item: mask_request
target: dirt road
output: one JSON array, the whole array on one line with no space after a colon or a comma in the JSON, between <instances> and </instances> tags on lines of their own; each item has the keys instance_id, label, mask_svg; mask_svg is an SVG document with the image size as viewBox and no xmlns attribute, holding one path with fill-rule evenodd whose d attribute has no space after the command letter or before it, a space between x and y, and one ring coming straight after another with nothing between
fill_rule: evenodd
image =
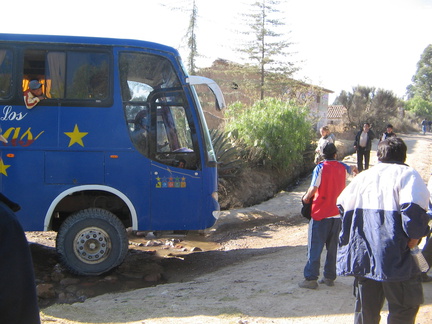
<instances>
[{"instance_id":1,"label":"dirt road","mask_svg":"<svg viewBox=\"0 0 432 324\"><path fill-rule=\"evenodd\" d=\"M201 274L183 278L183 282L170 283L123 293L107 294L89 299L84 302L70 305L54 305L42 311L43 323L139 323L143 324L190 323L250 324L255 323L332 323L341 324L352 323L354 298L352 294L352 277L338 277L333 288L322 285L316 290L300 289L297 283L303 279L302 271L306 260L307 224L299 215L300 198L308 186L310 179L306 179L291 192L282 192L276 197L262 204L249 208L224 212L216 227L209 234L209 238L221 244L222 249L217 251L193 253L179 262L179 272L185 269L201 268ZM418 170L427 182L432 164L432 135L414 135L403 136L409 148L409 157L407 162ZM432 323L432 283L424 283L425 303L420 310L416 323ZM355 164L355 156L349 156L344 160L348 163ZM371 164L376 163L376 153L371 153ZM382 323L386 322L386 307L382 313ZM183 268L183 263L187 263L188 267ZM175 277L174 271L171 276Z\"/></svg>"}]
</instances>

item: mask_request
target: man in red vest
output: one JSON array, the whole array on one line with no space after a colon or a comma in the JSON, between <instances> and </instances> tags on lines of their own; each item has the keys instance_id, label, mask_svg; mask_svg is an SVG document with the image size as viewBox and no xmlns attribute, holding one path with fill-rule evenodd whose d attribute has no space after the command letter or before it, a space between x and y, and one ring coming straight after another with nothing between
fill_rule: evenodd
<instances>
[{"instance_id":1,"label":"man in red vest","mask_svg":"<svg viewBox=\"0 0 432 324\"><path fill-rule=\"evenodd\" d=\"M327 253L324 269L324 277L318 282L332 287L336 278L336 262L338 238L341 227L341 221L339 211L336 205L337 198L346 186L346 179L348 175L357 173L357 167L351 167L344 163L336 160L337 149L333 143L327 143L323 150L325 160L317 165L313 171L311 185L302 200L307 203L312 199L311 218L309 225L308 242L308 260L304 269L304 281L299 283L299 287L304 288L315 289L319 286L317 281L319 276L321 254L324 247L326 245Z\"/></svg>"}]
</instances>

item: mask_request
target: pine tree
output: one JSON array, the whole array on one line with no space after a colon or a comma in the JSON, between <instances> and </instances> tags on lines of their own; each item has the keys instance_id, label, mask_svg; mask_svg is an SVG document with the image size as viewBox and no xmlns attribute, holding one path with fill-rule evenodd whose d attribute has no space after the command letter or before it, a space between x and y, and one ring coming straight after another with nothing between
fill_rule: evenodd
<instances>
[{"instance_id":1,"label":"pine tree","mask_svg":"<svg viewBox=\"0 0 432 324\"><path fill-rule=\"evenodd\" d=\"M245 47L239 48L239 51L247 55L247 59L259 75L260 100L264 99L266 90L271 86L272 82L286 82L291 74L296 71L293 64L286 59L292 54L288 51L292 43L285 39L285 35L277 30L286 24L276 16L282 12L277 8L281 1L271 0L259 0L251 5L251 13L245 15L247 24L251 31L245 32L246 35L252 35L253 39L246 43Z\"/></svg>"},{"instance_id":2,"label":"pine tree","mask_svg":"<svg viewBox=\"0 0 432 324\"><path fill-rule=\"evenodd\" d=\"M174 1L174 5L167 3L162 3L161 6L169 8L171 10L179 11L183 13L187 13L189 16L189 24L185 34L182 40L186 41L189 54L188 53L187 64L188 70L191 75L195 74L197 68L196 64L196 60L199 55L198 52L197 41L198 17L198 8L196 0L188 0L186 1Z\"/></svg>"},{"instance_id":3,"label":"pine tree","mask_svg":"<svg viewBox=\"0 0 432 324\"><path fill-rule=\"evenodd\" d=\"M196 34L197 25L198 11L197 5L195 0L193 0L192 4L192 8L190 17L189 26L186 35L188 47L189 48L188 63L189 73L193 75L196 70L196 66L195 62L198 55L197 47Z\"/></svg>"}]
</instances>

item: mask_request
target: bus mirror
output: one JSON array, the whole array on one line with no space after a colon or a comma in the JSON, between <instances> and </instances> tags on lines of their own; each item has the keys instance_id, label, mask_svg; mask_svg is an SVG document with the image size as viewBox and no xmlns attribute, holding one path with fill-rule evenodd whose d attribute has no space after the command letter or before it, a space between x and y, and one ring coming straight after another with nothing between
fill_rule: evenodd
<instances>
[{"instance_id":1,"label":"bus mirror","mask_svg":"<svg viewBox=\"0 0 432 324\"><path fill-rule=\"evenodd\" d=\"M185 80L191 85L207 85L214 95L215 95L216 99L217 109L220 110L226 108L226 105L223 94L220 88L216 82L211 79L205 77L197 76L190 76Z\"/></svg>"}]
</instances>

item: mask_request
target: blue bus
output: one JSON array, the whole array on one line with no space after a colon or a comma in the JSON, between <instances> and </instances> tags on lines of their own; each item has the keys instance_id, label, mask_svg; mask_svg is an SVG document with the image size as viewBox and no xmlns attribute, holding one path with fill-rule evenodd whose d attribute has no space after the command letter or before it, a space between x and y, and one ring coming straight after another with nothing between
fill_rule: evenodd
<instances>
[{"instance_id":1,"label":"blue bus","mask_svg":"<svg viewBox=\"0 0 432 324\"><path fill-rule=\"evenodd\" d=\"M124 261L128 248L126 229L145 231L181 231L206 229L215 223L219 209L217 198L217 163L195 84L208 85L215 98L215 108L222 109L225 104L220 88L211 79L188 75L176 50L170 47L145 41L89 37L0 34L0 190L5 196L19 204L21 208L17 215L25 231L57 231L56 246L62 263L73 273L85 275L98 275L113 269Z\"/></svg>"}]
</instances>

